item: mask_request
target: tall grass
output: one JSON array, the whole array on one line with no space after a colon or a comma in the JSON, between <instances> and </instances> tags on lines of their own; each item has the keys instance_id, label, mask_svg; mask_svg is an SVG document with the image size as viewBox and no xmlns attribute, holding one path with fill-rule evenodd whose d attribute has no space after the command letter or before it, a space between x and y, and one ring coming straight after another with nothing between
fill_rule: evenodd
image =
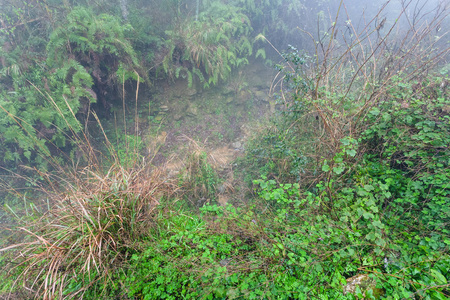
<instances>
[{"instance_id":1,"label":"tall grass","mask_svg":"<svg viewBox=\"0 0 450 300\"><path fill-rule=\"evenodd\" d=\"M73 293L72 298L97 281L107 281L113 271L140 249L139 241L144 238L152 226L156 208L162 196L168 196L173 189L171 184L163 180L160 172L155 171L144 175L144 169L130 171L118 166L113 166L103 177L87 169L83 173L84 181L78 181L76 185L71 185L51 199L56 203L52 208L31 222L18 227L19 230L27 234L26 242L20 244L20 266L25 266L19 276L27 280L34 278L34 281L26 287L46 298L61 297L68 284L76 278L85 278L81 288Z\"/></svg>"},{"instance_id":2,"label":"tall grass","mask_svg":"<svg viewBox=\"0 0 450 300\"><path fill-rule=\"evenodd\" d=\"M62 163L50 155L44 157L53 167L51 171L34 170L36 175L44 180L37 187L47 199L46 206L41 208L36 206L24 214L10 210L15 214L17 226L10 230L15 231L18 242L5 246L0 252L8 252L14 256L9 272L17 277L14 283L17 287L21 283L24 288L37 298L48 299L82 297L84 292L92 286L101 283L106 287L110 282L112 274L121 268L132 255L141 249L140 241L147 239L150 230L154 225L154 220L160 200L170 198L177 190L177 186L166 175L163 168L152 168L150 164L137 161L132 164L123 165L117 150L108 139L98 117L92 113L103 135L108 150L108 154L100 154L89 141L88 135L79 128L71 130L71 138L74 144L78 146L76 158L71 163ZM140 157L136 145L129 145L126 155ZM70 162L70 155L61 154ZM24 196L16 189L11 189L20 196ZM49 102L55 103L51 97L46 95ZM62 111L55 106L57 113ZM24 179L34 180L32 176ZM75 111L71 115L75 119Z\"/></svg>"}]
</instances>

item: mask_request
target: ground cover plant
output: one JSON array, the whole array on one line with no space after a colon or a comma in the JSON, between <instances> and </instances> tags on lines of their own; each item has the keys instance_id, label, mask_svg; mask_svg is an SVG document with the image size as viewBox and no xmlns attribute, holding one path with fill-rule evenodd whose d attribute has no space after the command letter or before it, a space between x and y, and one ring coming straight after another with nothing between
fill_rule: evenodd
<instances>
[{"instance_id":1,"label":"ground cover plant","mask_svg":"<svg viewBox=\"0 0 450 300\"><path fill-rule=\"evenodd\" d=\"M54 170L36 169L41 179L36 184L46 196L44 205L31 205L21 190L13 190L25 200L26 211L10 210L18 225L10 229L10 243L2 248L0 263L4 270L0 287L5 296L20 298L67 299L429 299L448 299L450 295L450 154L450 84L445 64L450 51L441 28L447 20L448 6L437 6L426 12L409 2L404 2L395 19L383 21L383 8L359 27L350 22L342 0L333 25L314 34L303 32L305 39L311 39L314 51L309 53L292 46L282 53L273 88L277 112L259 128L245 145L246 150L232 167L237 184L227 188L205 146L189 137L183 137L188 145L183 166L174 177L165 166L143 158L138 122L134 124L135 137L126 127L123 134L116 132L116 142L109 140L96 113L89 110L103 133L107 152L101 153L90 143L89 135L77 121L75 110L66 115L62 109L57 115L66 125L71 138L86 158L84 164L62 165ZM90 79L101 65L90 59L101 52L117 67L120 59L133 65L134 54L119 36L101 41L109 45L103 50L92 46L88 52L76 51L73 43L60 51L72 51L78 65L70 73L76 79L77 70ZM210 9L230 12L221 19L210 19L205 10L189 17L198 19L178 29L197 34L196 26L213 27L215 42L223 41L225 46L236 47L227 37L217 38L218 28L228 21L235 25L237 16L242 17L238 30L245 30L250 23L236 7L213 7L219 2L211 1ZM204 52L190 51L186 41L170 40L183 59L186 74L194 69L213 78L219 69L208 69L208 64L217 63L216 48L205 47ZM249 190L239 202L219 205L218 198L225 188ZM119 26L117 18L103 16L97 25L107 21ZM21 124L17 114L5 109L9 119ZM122 94L125 118L126 82L122 80ZM91 18L92 12L83 9L74 13ZM136 73L136 97L137 102L141 76ZM404 15L411 27L398 27ZM76 21L64 18L70 24L79 25L86 18ZM122 18L127 18L124 1L121 10ZM220 72L221 80L225 80L229 70ZM115 77L118 69L105 67ZM56 165L46 154L41 159ZM54 107L71 107L64 103L55 103ZM209 42L201 37L196 46ZM42 142L49 143L54 137L47 136ZM43 92L44 99L53 99ZM174 52L168 56L173 63ZM124 51L118 59L115 54Z\"/></svg>"}]
</instances>

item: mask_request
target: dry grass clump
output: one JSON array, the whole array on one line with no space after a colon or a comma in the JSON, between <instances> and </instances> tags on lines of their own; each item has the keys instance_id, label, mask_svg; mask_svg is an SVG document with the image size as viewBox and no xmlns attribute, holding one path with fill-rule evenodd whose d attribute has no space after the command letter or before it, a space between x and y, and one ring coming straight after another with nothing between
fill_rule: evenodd
<instances>
[{"instance_id":1,"label":"dry grass clump","mask_svg":"<svg viewBox=\"0 0 450 300\"><path fill-rule=\"evenodd\" d=\"M177 188L169 181L164 180L160 169L148 173L142 169L127 170L114 164L103 176L88 168L80 173L75 184L68 184L65 190L59 192L53 191L53 207L27 223L18 226L18 231L25 234L26 238L22 243L10 246L3 250L17 249L16 268L22 270L17 280L22 279L25 288L46 299L70 297L81 297L86 289L100 281L107 282L113 272L141 248L137 241L142 241L154 224L154 218L157 213L156 208L161 198L170 196ZM70 295L63 295L63 291L69 291ZM77 282L81 277L84 282Z\"/></svg>"}]
</instances>

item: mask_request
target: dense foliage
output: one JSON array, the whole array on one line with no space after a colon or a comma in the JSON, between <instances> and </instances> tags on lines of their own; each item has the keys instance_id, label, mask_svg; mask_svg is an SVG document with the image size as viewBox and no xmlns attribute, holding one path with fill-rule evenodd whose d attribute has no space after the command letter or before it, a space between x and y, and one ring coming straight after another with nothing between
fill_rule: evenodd
<instances>
[{"instance_id":1,"label":"dense foliage","mask_svg":"<svg viewBox=\"0 0 450 300\"><path fill-rule=\"evenodd\" d=\"M278 36L281 44L293 27L283 17L307 15L308 7L303 1L153 1L151 18L172 17L170 24L150 26L151 21L141 19L148 9L141 1L120 1L120 7L103 2L53 1L34 4L20 3L2 13L8 24L2 24L0 86L0 165L13 168L22 163L34 166L46 184L41 185L46 196L45 205L28 204L26 195L11 189L23 198L26 211L22 213L8 207L18 224L10 243L1 250L0 264L4 269L0 290L23 298L150 299L449 299L450 295L450 84L447 65L437 72L435 66L449 52L436 37L447 11L438 7L434 19L423 19L425 29L402 32L393 24L384 34L374 18L361 33L349 25L333 23L328 30L319 27L310 54L291 45L281 58L273 103L276 113L258 127L245 143L245 152L231 168L219 171L213 165L215 159L195 141L185 136L187 156L177 173L146 163L138 124L131 135L124 116L124 134L116 129L117 151L112 145L96 114L114 108L114 99L109 93L121 94L124 103L138 100L124 95L131 82L151 84L185 76L189 85L202 89L225 82L256 53L264 58L265 51L255 49L254 37L261 32ZM108 162L101 161L82 122L88 122L93 114L106 143ZM61 157L77 150L69 145L78 144L90 163L69 170ZM241 199L225 205L218 200L229 190ZM390 34L396 30L403 48L389 48ZM336 29L356 35L351 40L339 39ZM48 163L62 166L63 173L47 172ZM161 147L167 137L165 132L153 147ZM281 9L278 15L272 14L273 7ZM40 26L27 26L37 20Z\"/></svg>"},{"instance_id":2,"label":"dense foliage","mask_svg":"<svg viewBox=\"0 0 450 300\"><path fill-rule=\"evenodd\" d=\"M37 164L43 167L50 155L58 154L57 149L65 147L81 129L80 121L89 113L90 104L100 101L104 108L110 107L105 98L106 89L116 77L126 79L130 76L136 76L132 68L137 68L137 59L130 43L125 39L124 33L129 27L121 25L119 20L109 15L101 15L96 18L89 9L77 7L67 15L66 20L51 33L46 48L46 55L32 56L23 61L22 44L11 46L12 41L6 42L2 48L4 60L2 79L2 125L0 129L2 133L2 152L1 159L3 163L24 161ZM27 51L38 51L31 49Z\"/></svg>"},{"instance_id":3,"label":"dense foliage","mask_svg":"<svg viewBox=\"0 0 450 300\"><path fill-rule=\"evenodd\" d=\"M144 5L141 1L123 1L117 7L106 1L93 2L85 1L69 3L64 1L40 2L14 2L1 13L2 23L0 43L1 68L0 72L2 119L0 130L2 142L0 160L3 166L13 167L22 162L33 164L44 167L49 156L55 156L60 148L70 151L70 140L79 132L81 123L87 120L92 109L105 118L123 89L120 85L126 81L139 80L148 84L165 74L170 78L184 77L190 86L209 87L228 80L232 71L247 64L253 53L266 59L265 51L259 42L255 52L254 37L260 33L269 32L268 28L278 28L272 34L286 37L289 32L288 16L294 15L298 17L306 11L306 6L298 2L277 1L273 4L266 1L188 1L153 1L151 6ZM270 18L266 18L267 11L283 10L283 15L272 14Z\"/></svg>"},{"instance_id":4,"label":"dense foliage","mask_svg":"<svg viewBox=\"0 0 450 300\"><path fill-rule=\"evenodd\" d=\"M207 10L199 14L197 21L187 20L173 31L167 32L170 38L167 44L168 52L165 57L163 63L164 70L172 76L178 77L180 76L187 77L190 87L193 83L194 74L205 87L218 84L220 80L225 81L230 76L232 69L249 63L247 58L252 54L252 44L249 40L249 35L252 30L249 18L237 8L223 4L219 2L214 2L209 6Z\"/></svg>"}]
</instances>

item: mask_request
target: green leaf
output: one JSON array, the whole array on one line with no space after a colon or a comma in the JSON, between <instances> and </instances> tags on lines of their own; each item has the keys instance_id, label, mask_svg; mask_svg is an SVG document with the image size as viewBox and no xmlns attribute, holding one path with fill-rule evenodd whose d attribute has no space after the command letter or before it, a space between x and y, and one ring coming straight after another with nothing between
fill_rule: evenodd
<instances>
[{"instance_id":1,"label":"green leaf","mask_svg":"<svg viewBox=\"0 0 450 300\"><path fill-rule=\"evenodd\" d=\"M378 116L380 114L380 110L376 107L374 107L369 113L374 116Z\"/></svg>"},{"instance_id":2,"label":"green leaf","mask_svg":"<svg viewBox=\"0 0 450 300\"><path fill-rule=\"evenodd\" d=\"M30 160L31 154L31 152L29 151L24 151L24 153L23 153L25 157L29 160Z\"/></svg>"},{"instance_id":3,"label":"green leaf","mask_svg":"<svg viewBox=\"0 0 450 300\"><path fill-rule=\"evenodd\" d=\"M444 275L437 270L435 269L431 269L431 275L436 279L438 284L447 284L447 280Z\"/></svg>"},{"instance_id":4,"label":"green leaf","mask_svg":"<svg viewBox=\"0 0 450 300\"><path fill-rule=\"evenodd\" d=\"M354 157L356 154L357 153L356 150L352 149L348 150L346 150L347 155L352 156L350 157Z\"/></svg>"},{"instance_id":5,"label":"green leaf","mask_svg":"<svg viewBox=\"0 0 450 300\"><path fill-rule=\"evenodd\" d=\"M342 164L340 164L340 165L333 168L333 172L338 175L342 173L345 169L345 166Z\"/></svg>"},{"instance_id":6,"label":"green leaf","mask_svg":"<svg viewBox=\"0 0 450 300\"><path fill-rule=\"evenodd\" d=\"M262 48L261 48L257 50L255 57L258 58L260 56L264 59L266 59L266 54L264 49Z\"/></svg>"},{"instance_id":7,"label":"green leaf","mask_svg":"<svg viewBox=\"0 0 450 300\"><path fill-rule=\"evenodd\" d=\"M369 191L373 191L374 189L375 188L371 185L364 185L364 189L369 192Z\"/></svg>"},{"instance_id":8,"label":"green leaf","mask_svg":"<svg viewBox=\"0 0 450 300\"><path fill-rule=\"evenodd\" d=\"M381 228L381 230L384 226L379 220L375 220L377 221L372 222L372 225L375 227Z\"/></svg>"},{"instance_id":9,"label":"green leaf","mask_svg":"<svg viewBox=\"0 0 450 300\"><path fill-rule=\"evenodd\" d=\"M366 219L372 218L375 216L373 214L369 212L365 212L364 214L363 212L363 217Z\"/></svg>"}]
</instances>

